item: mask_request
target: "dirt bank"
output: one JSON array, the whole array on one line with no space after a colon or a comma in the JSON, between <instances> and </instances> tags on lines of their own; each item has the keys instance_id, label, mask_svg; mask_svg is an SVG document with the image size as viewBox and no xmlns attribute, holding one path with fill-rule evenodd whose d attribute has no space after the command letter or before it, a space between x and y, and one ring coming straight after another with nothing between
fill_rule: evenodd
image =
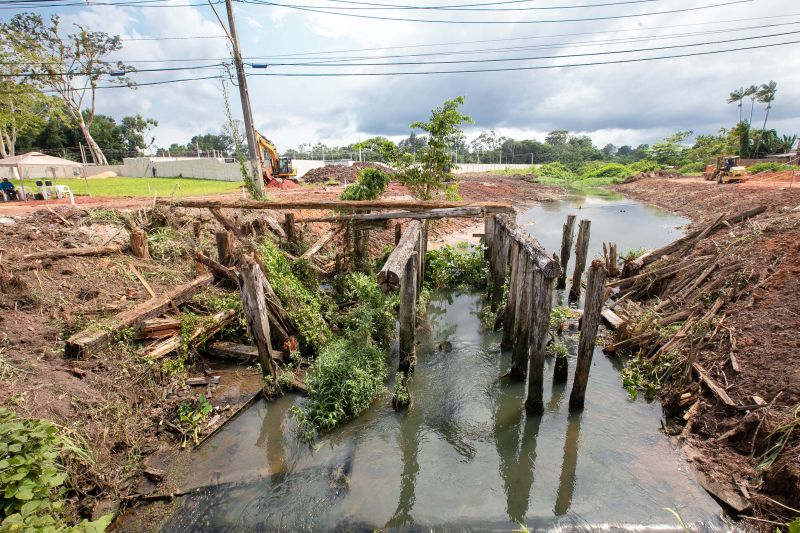
<instances>
[{"instance_id":1,"label":"dirt bank","mask_svg":"<svg viewBox=\"0 0 800 533\"><path fill-rule=\"evenodd\" d=\"M691 217L693 228L705 227L723 214L732 215L762 205L768 207L765 212L734 228L714 232L693 254L717 253L725 260L741 266L730 276L738 295L720 310L715 323L728 332L717 341L701 343L688 349L734 402L736 407L725 405L705 387L696 410L686 418L692 420L684 442L684 451L700 472L723 492L750 505L741 514L785 522L793 518L793 513L780 505L800 509L800 427L798 423L800 395L800 301L797 297L800 277L800 188L756 187L753 183L718 185L698 180L691 182L657 179L646 179L614 188L619 192ZM764 466L763 462L783 436L785 441L773 464ZM788 432L780 432L779 427L790 424Z\"/></svg>"}]
</instances>

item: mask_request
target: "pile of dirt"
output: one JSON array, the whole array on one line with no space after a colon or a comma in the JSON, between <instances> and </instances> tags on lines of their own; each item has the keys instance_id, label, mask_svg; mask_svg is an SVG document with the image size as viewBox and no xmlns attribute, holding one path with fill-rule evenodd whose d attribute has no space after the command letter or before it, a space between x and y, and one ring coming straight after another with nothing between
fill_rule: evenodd
<instances>
[{"instance_id":1,"label":"pile of dirt","mask_svg":"<svg viewBox=\"0 0 800 533\"><path fill-rule=\"evenodd\" d=\"M800 282L800 190L754 189L741 185L721 185L660 179L617 186L616 191L693 217L692 230L708 227L714 220L762 205L768 210L744 222L712 230L689 249L674 252L667 261L714 263L683 282L678 279L693 268L669 278L670 269L654 272L665 263L655 262L649 268L644 292L632 295L641 311L672 308L671 313L682 311L703 314L701 319L677 337L681 340L671 345L682 369L670 378L670 393L664 397L665 405L681 420L689 420L680 437L687 456L702 474L703 483L721 499L738 505L743 516L753 515L783 522L795 518L784 506L800 508L800 369L800 319L800 300L795 295ZM697 292L692 288L705 280L713 283L713 289L690 302L674 296ZM716 391L704 377L701 385L698 365L717 386ZM723 304L713 311L715 300Z\"/></svg>"},{"instance_id":2,"label":"pile of dirt","mask_svg":"<svg viewBox=\"0 0 800 533\"><path fill-rule=\"evenodd\" d=\"M376 168L388 173L393 174L394 172L391 168L380 163L368 162L354 162L351 166L337 165L328 165L310 170L300 179L307 183L325 183L331 181L336 181L340 183L352 183L356 181L360 170L367 168Z\"/></svg>"},{"instance_id":3,"label":"pile of dirt","mask_svg":"<svg viewBox=\"0 0 800 533\"><path fill-rule=\"evenodd\" d=\"M663 170L656 170L658 171L642 172L636 174L625 179L622 183L630 183L638 181L644 179L652 178L673 179L686 177L679 173L670 172Z\"/></svg>"}]
</instances>

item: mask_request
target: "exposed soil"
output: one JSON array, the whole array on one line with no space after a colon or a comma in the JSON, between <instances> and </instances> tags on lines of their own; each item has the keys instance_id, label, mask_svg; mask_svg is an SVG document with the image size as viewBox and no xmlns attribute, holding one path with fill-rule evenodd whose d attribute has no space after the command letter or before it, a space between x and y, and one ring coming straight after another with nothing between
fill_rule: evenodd
<instances>
[{"instance_id":1,"label":"exposed soil","mask_svg":"<svg viewBox=\"0 0 800 533\"><path fill-rule=\"evenodd\" d=\"M358 176L359 171L365 168L377 168L391 174L395 173L392 169L385 165L379 163L367 162L355 162L351 166L335 165L329 165L313 169L308 172L302 177L302 181L306 183L324 183L330 181L337 181L340 183L352 183L356 181Z\"/></svg>"},{"instance_id":2,"label":"exposed soil","mask_svg":"<svg viewBox=\"0 0 800 533\"><path fill-rule=\"evenodd\" d=\"M772 431L798 418L800 401L800 300L797 296L800 285L800 187L786 188L785 172L774 176L761 175L747 183L718 185L697 179L689 182L685 180L646 179L615 187L617 191L690 217L694 228L703 227L724 213L732 215L764 204L769 209L740 227L710 235L704 246L719 249L736 243L737 256L729 259L742 263L741 275L750 277L741 297L724 306L720 314L731 335L717 344L697 347L697 361L707 369L738 406L751 406L762 399L769 405L755 409L733 409L724 405L706 389L685 441L687 455L697 468L717 485L750 501L754 509L745 513L780 521L791 520L793 513L773 501L800 509L800 428L795 427L774 465L760 470L756 468L759 460L777 440ZM732 367L731 354L738 363L738 372ZM704 253L698 245L697 255Z\"/></svg>"},{"instance_id":3,"label":"exposed soil","mask_svg":"<svg viewBox=\"0 0 800 533\"><path fill-rule=\"evenodd\" d=\"M78 516L98 516L118 510L119 501L131 494L161 490L153 474L181 455L182 436L175 428L176 407L204 393L214 406L214 424L201 427L201 435L211 432L261 387L261 379L254 367L232 365L194 355L190 358L186 376L220 375L220 385L186 387L183 375L164 372L161 360L147 361L141 357L144 345L120 343L80 361L64 358L64 341L68 336L150 297L132 270L138 271L158 295L198 275L192 252L198 247L215 256L214 232L222 228L207 210L152 209L152 200L141 198L77 199L78 207L49 203L14 204L0 206L0 226L4 235L0 248L0 384L0 405L16 410L20 415L46 419L69 429L95 457L95 465L71 465L71 480L79 495L73 499L72 511ZM462 176L461 192L465 200L508 200L517 205L558 198L562 190L527 182L516 177L477 174ZM150 260L137 259L127 253L98 257L75 257L38 261L23 260L23 254L41 250L128 243L130 226L145 227L150 236ZM338 199L344 186L319 187L269 191L270 197L277 199ZM472 233L476 219L458 219L436 223L430 229L431 243L455 232ZM395 238L392 224L384 231L370 231L370 250L376 255ZM314 242L331 225L317 222L299 226L306 245ZM235 223L252 225L267 215L262 212L239 213L223 210ZM323 261L333 260L343 244L341 236L319 253ZM392 183L385 197L396 198L409 197L406 188ZM326 215L325 211L294 211L297 219ZM199 237L194 234L193 221L202 221ZM221 195L214 198L235 198L239 195ZM179 318L178 309L167 314ZM174 353L164 359L176 359Z\"/></svg>"}]
</instances>

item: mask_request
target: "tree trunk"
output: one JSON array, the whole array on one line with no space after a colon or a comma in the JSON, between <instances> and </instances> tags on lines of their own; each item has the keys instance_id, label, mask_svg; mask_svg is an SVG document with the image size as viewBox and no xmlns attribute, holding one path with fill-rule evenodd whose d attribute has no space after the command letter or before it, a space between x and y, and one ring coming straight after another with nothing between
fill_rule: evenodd
<instances>
[{"instance_id":1,"label":"tree trunk","mask_svg":"<svg viewBox=\"0 0 800 533\"><path fill-rule=\"evenodd\" d=\"M566 223L563 225L562 234L562 241L560 255L560 264L562 271L561 276L559 276L556 287L558 289L563 289L566 287L567 269L574 237L574 225L576 217L575 215L568 215Z\"/></svg>"},{"instance_id":2,"label":"tree trunk","mask_svg":"<svg viewBox=\"0 0 800 533\"><path fill-rule=\"evenodd\" d=\"M581 321L581 331L579 341L576 367L572 390L569 402L569 410L573 412L582 410L584 406L585 393L588 380L603 303L603 288L606 277L606 272L602 261L596 259L591 265L589 272L583 315Z\"/></svg>"},{"instance_id":3,"label":"tree trunk","mask_svg":"<svg viewBox=\"0 0 800 533\"><path fill-rule=\"evenodd\" d=\"M238 273L244 312L251 337L258 351L258 356L263 376L277 377L277 366L273 359L267 304L264 292L265 276L258 264L253 259L243 255L238 266Z\"/></svg>"},{"instance_id":4,"label":"tree trunk","mask_svg":"<svg viewBox=\"0 0 800 533\"><path fill-rule=\"evenodd\" d=\"M108 165L108 162L100 147L93 138L88 127L78 111L78 125L88 145L94 163L98 165Z\"/></svg>"}]
</instances>

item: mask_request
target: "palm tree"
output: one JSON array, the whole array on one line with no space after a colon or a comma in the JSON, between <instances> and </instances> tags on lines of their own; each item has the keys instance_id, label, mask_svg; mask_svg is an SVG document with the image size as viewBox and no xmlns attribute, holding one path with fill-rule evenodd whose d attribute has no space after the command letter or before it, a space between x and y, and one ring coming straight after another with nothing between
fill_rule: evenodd
<instances>
[{"instance_id":1,"label":"palm tree","mask_svg":"<svg viewBox=\"0 0 800 533\"><path fill-rule=\"evenodd\" d=\"M777 83L771 80L768 84L762 84L757 93L757 98L759 102L767 104L764 124L762 129L765 130L772 104L775 99L777 91Z\"/></svg>"},{"instance_id":2,"label":"palm tree","mask_svg":"<svg viewBox=\"0 0 800 533\"><path fill-rule=\"evenodd\" d=\"M749 122L752 123L753 114L754 110L754 104L757 98L757 95L759 88L757 85L750 85L745 91L745 96L749 96L751 100L751 107L750 118Z\"/></svg>"},{"instance_id":3,"label":"palm tree","mask_svg":"<svg viewBox=\"0 0 800 533\"><path fill-rule=\"evenodd\" d=\"M744 88L740 88L731 92L727 100L728 104L736 103L738 104L739 112L739 122L743 121L742 120L742 102L746 95L746 91Z\"/></svg>"}]
</instances>

